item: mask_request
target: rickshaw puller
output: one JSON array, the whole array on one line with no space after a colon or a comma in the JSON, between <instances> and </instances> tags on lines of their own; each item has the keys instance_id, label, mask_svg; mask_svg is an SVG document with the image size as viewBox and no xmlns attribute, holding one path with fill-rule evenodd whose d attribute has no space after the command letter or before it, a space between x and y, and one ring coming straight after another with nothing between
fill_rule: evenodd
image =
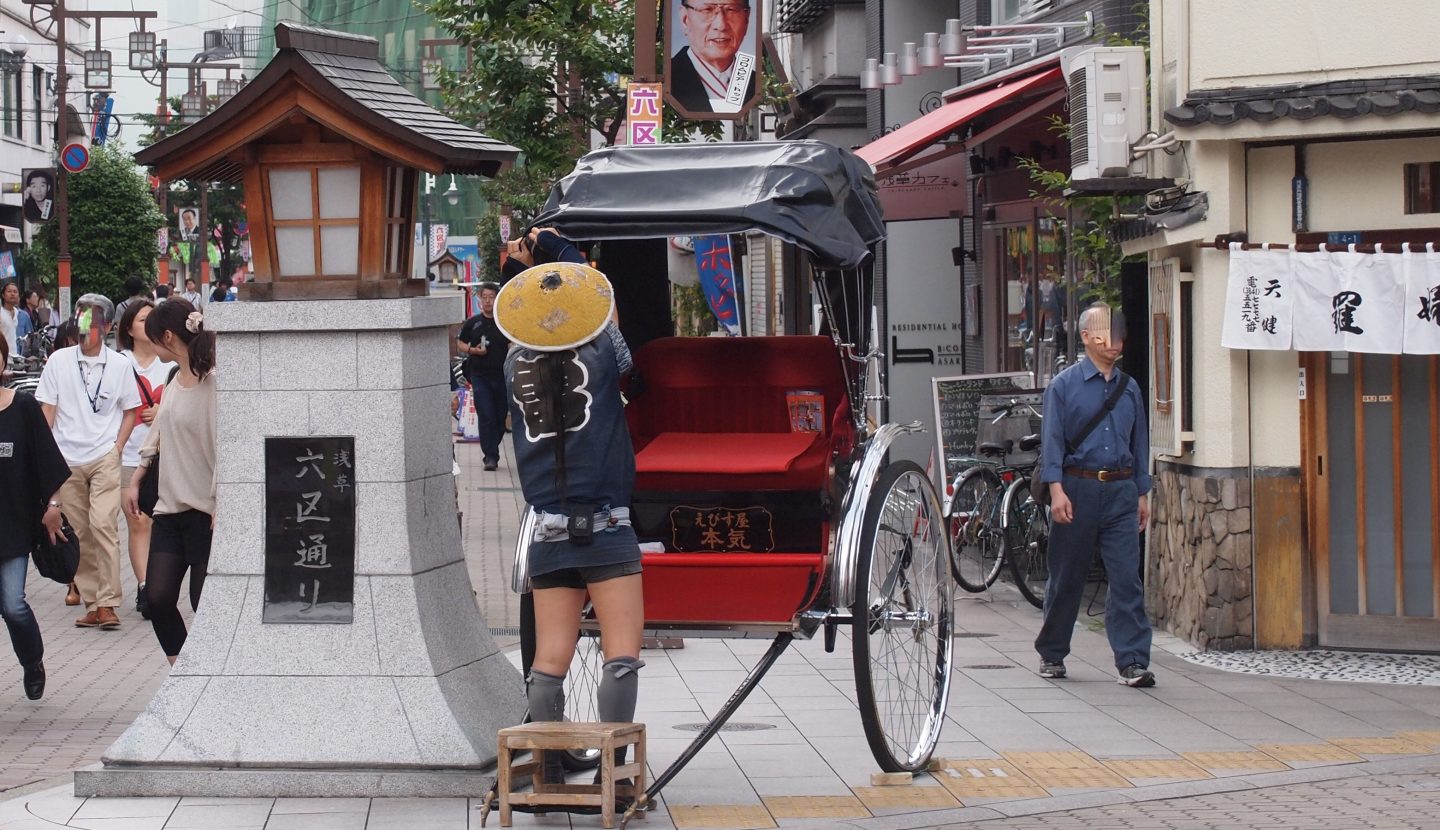
<instances>
[{"instance_id":1,"label":"rickshaw puller","mask_svg":"<svg viewBox=\"0 0 1440 830\"><path fill-rule=\"evenodd\" d=\"M615 321L613 289L604 275L585 264L561 262L532 266L506 283L496 301L496 322L514 345L504 364L510 393L515 457L525 499L537 513L528 558L537 632L536 655L526 683L532 721L562 721L564 708L563 681L574 654L581 612L588 591L600 624L605 659L597 699L599 718L607 722L632 722L637 700L643 620L639 545L628 514L636 467L618 383L633 362ZM564 772L558 752L544 752L542 776L547 783L563 782ZM617 750L616 764L624 764L624 750Z\"/></svg>"}]
</instances>

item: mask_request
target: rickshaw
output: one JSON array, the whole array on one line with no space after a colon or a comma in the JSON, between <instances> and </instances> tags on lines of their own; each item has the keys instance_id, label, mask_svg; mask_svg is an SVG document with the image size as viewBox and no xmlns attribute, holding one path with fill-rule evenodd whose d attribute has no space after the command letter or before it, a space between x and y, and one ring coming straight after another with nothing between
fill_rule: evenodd
<instances>
[{"instance_id":1,"label":"rickshaw","mask_svg":"<svg viewBox=\"0 0 1440 830\"><path fill-rule=\"evenodd\" d=\"M872 331L873 261L885 229L870 166L846 150L815 141L609 147L588 154L556 185L535 224L586 242L764 232L808 253L824 324L820 336L660 337L639 345L625 397L638 470L631 519L642 542L647 636L769 638L772 643L735 692L670 767L658 775L637 804L643 810L724 725L794 640L822 634L826 651L834 651L841 628L850 634L858 704L867 741L879 768L890 773L925 769L941 734L950 685L954 615L948 536L937 491L925 471L910 461L888 461L891 444L920 425L874 424L866 415L885 399L883 362ZM587 610L566 690L568 719L592 721L599 668L598 625ZM511 588L527 593L527 553L535 516L527 507L520 531ZM521 638L533 637L533 619L522 616ZM618 292L627 275L611 267ZM576 769L591 759L578 754L570 758Z\"/></svg>"}]
</instances>

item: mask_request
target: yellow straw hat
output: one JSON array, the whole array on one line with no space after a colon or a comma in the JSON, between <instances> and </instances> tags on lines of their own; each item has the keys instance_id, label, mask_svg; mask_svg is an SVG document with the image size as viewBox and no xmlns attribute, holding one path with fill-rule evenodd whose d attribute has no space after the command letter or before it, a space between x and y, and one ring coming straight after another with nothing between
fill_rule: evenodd
<instances>
[{"instance_id":1,"label":"yellow straw hat","mask_svg":"<svg viewBox=\"0 0 1440 830\"><path fill-rule=\"evenodd\" d=\"M566 261L530 267L517 275L502 287L496 299L495 316L497 326L513 343L538 351L558 351L575 348L596 338L613 315L615 305L612 286L603 273L586 265Z\"/></svg>"}]
</instances>

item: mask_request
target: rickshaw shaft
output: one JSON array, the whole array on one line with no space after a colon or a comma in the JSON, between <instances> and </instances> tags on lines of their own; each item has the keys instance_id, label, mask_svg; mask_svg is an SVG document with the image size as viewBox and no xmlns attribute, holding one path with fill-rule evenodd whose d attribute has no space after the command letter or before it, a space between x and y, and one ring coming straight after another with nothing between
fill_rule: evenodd
<instances>
[{"instance_id":1,"label":"rickshaw shaft","mask_svg":"<svg viewBox=\"0 0 1440 830\"><path fill-rule=\"evenodd\" d=\"M716 715L706 725L692 742L672 764L661 773L646 791L645 796L650 803L654 803L661 789L673 779L704 747L721 729L759 683L763 677L793 641L795 635L789 631L778 634L766 652Z\"/></svg>"}]
</instances>

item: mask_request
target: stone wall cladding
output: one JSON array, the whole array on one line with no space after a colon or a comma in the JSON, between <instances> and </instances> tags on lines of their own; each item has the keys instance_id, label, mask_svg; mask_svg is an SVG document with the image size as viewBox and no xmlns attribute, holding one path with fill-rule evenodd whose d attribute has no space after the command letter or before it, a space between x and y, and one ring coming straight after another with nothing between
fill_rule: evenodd
<instances>
[{"instance_id":1,"label":"stone wall cladding","mask_svg":"<svg viewBox=\"0 0 1440 830\"><path fill-rule=\"evenodd\" d=\"M1254 648L1251 483L1245 470L1201 470L1162 462L1157 465L1152 502L1153 515L1146 566L1146 605L1155 624L1201 649L1230 651Z\"/></svg>"}]
</instances>

